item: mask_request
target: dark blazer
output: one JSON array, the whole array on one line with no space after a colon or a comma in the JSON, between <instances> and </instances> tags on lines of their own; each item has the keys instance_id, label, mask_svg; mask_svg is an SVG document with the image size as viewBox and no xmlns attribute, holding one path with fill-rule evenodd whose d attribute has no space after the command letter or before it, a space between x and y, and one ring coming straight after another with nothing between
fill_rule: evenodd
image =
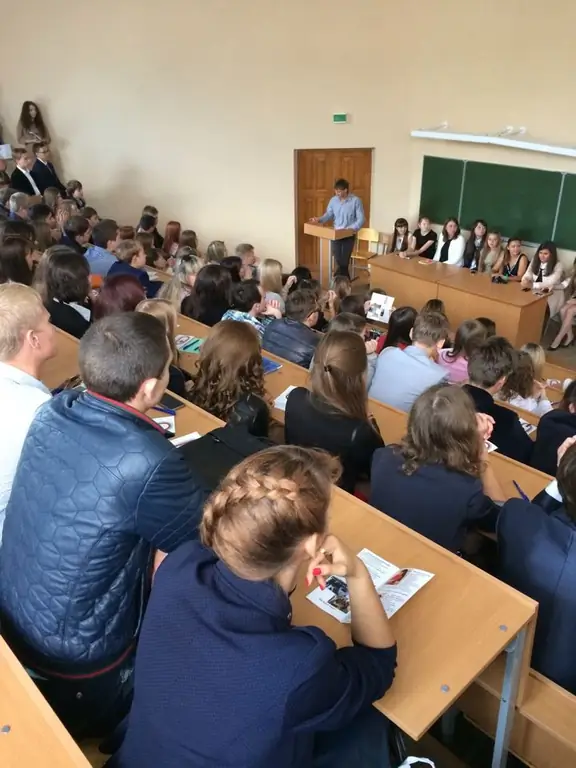
<instances>
[{"instance_id":1,"label":"dark blazer","mask_svg":"<svg viewBox=\"0 0 576 768\"><path fill-rule=\"evenodd\" d=\"M494 420L494 427L490 440L496 445L499 452L522 463L529 464L532 456L534 444L522 427L517 412L497 404L491 394L483 389L472 385L464 385L463 389L468 392L474 403L476 411L491 416Z\"/></svg>"},{"instance_id":2,"label":"dark blazer","mask_svg":"<svg viewBox=\"0 0 576 768\"><path fill-rule=\"evenodd\" d=\"M484 492L481 480L470 475L452 470L437 464L422 465L411 475L404 474L402 467L404 461L395 445L375 451L372 466L370 504L415 531L453 552L459 551L469 530L476 528L493 532L499 508Z\"/></svg>"},{"instance_id":3,"label":"dark blazer","mask_svg":"<svg viewBox=\"0 0 576 768\"><path fill-rule=\"evenodd\" d=\"M131 275L137 278L142 285L148 298L154 298L162 284L162 281L151 281L147 271L143 269L136 268L125 262L117 260L109 269L108 274L110 276L117 274L124 274Z\"/></svg>"},{"instance_id":4,"label":"dark blazer","mask_svg":"<svg viewBox=\"0 0 576 768\"><path fill-rule=\"evenodd\" d=\"M289 318L285 317L280 319L275 319L266 326L262 342L263 349L269 352L308 369L310 365L321 336L304 324Z\"/></svg>"},{"instance_id":5,"label":"dark blazer","mask_svg":"<svg viewBox=\"0 0 576 768\"><path fill-rule=\"evenodd\" d=\"M358 645L337 649L333 641L319 628L312 626L294 627L291 623L292 611L288 595L273 581L246 580L234 574L212 551L192 541L168 556L157 571L137 650L134 697L126 737L111 764L115 768L141 768L145 766L250 766L254 768L303 768L311 765L315 732L344 729L358 714L364 712L390 687L394 675L396 648L374 649Z\"/></svg>"},{"instance_id":6,"label":"dark blazer","mask_svg":"<svg viewBox=\"0 0 576 768\"><path fill-rule=\"evenodd\" d=\"M66 187L62 184L52 163L45 163L38 159L36 159L33 167L31 173L42 194L49 187L56 187L64 197L66 194Z\"/></svg>"},{"instance_id":7,"label":"dark blazer","mask_svg":"<svg viewBox=\"0 0 576 768\"><path fill-rule=\"evenodd\" d=\"M532 458L532 466L552 476L556 476L557 468L557 450L567 437L576 436L576 415L564 410L552 410L540 418Z\"/></svg>"},{"instance_id":8,"label":"dark blazer","mask_svg":"<svg viewBox=\"0 0 576 768\"><path fill-rule=\"evenodd\" d=\"M59 245L63 245L68 247L80 254L85 256L86 249L78 243L75 239L70 237L65 231L59 241Z\"/></svg>"},{"instance_id":9,"label":"dark blazer","mask_svg":"<svg viewBox=\"0 0 576 768\"><path fill-rule=\"evenodd\" d=\"M90 322L83 317L75 308L65 303L52 300L47 306L51 323L62 330L80 339L90 326Z\"/></svg>"},{"instance_id":10,"label":"dark blazer","mask_svg":"<svg viewBox=\"0 0 576 768\"><path fill-rule=\"evenodd\" d=\"M343 469L339 484L344 490L352 493L358 481L369 478L373 455L376 450L384 446L384 442L378 432L365 421L347 416L332 409L326 404L314 398L309 390L297 386L288 396L285 414L285 438L287 443L304 447L323 449L340 458Z\"/></svg>"},{"instance_id":11,"label":"dark blazer","mask_svg":"<svg viewBox=\"0 0 576 768\"><path fill-rule=\"evenodd\" d=\"M269 427L270 413L268 404L258 395L249 394L239 399L228 416L227 423L232 426L242 426L251 434L257 437L268 437Z\"/></svg>"},{"instance_id":12,"label":"dark blazer","mask_svg":"<svg viewBox=\"0 0 576 768\"><path fill-rule=\"evenodd\" d=\"M538 671L570 692L576 695L576 658L574 654L576 630L576 524L562 508L549 515L537 505L518 499L507 501L502 508L497 527L499 555L499 577L515 588L539 602L538 617L531 665Z\"/></svg>"},{"instance_id":13,"label":"dark blazer","mask_svg":"<svg viewBox=\"0 0 576 768\"><path fill-rule=\"evenodd\" d=\"M10 185L13 189L19 192L22 192L30 196L34 196L36 194L32 185L24 173L17 167L16 167L11 174Z\"/></svg>"}]
</instances>

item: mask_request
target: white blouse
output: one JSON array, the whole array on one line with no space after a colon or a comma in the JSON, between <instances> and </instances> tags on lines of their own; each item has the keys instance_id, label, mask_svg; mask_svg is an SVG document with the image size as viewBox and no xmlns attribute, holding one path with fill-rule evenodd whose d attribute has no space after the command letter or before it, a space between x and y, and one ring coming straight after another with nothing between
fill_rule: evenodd
<instances>
[{"instance_id":1,"label":"white blouse","mask_svg":"<svg viewBox=\"0 0 576 768\"><path fill-rule=\"evenodd\" d=\"M448 252L448 260L442 263L455 266L462 266L465 247L465 238L460 233L457 237L450 241ZM446 241L440 233L436 252L434 257L434 261L439 262L442 254L442 249Z\"/></svg>"}]
</instances>

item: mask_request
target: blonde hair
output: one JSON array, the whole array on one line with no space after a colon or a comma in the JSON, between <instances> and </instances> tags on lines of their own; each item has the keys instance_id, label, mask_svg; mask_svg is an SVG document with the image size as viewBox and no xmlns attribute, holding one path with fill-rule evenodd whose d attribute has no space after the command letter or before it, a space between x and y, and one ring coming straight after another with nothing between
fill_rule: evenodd
<instances>
[{"instance_id":1,"label":"blonde hair","mask_svg":"<svg viewBox=\"0 0 576 768\"><path fill-rule=\"evenodd\" d=\"M173 362L176 366L179 355L176 345L175 340L177 325L177 312L171 302L161 298L155 298L153 299L145 299L138 304L135 311L151 315L160 320L165 326L168 341L172 354Z\"/></svg>"},{"instance_id":2,"label":"blonde hair","mask_svg":"<svg viewBox=\"0 0 576 768\"><path fill-rule=\"evenodd\" d=\"M546 362L546 356L543 347L536 343L530 342L525 344L521 347L521 351L527 353L532 360L534 371L534 378L538 381L542 381L544 378L544 369Z\"/></svg>"},{"instance_id":3,"label":"blonde hair","mask_svg":"<svg viewBox=\"0 0 576 768\"><path fill-rule=\"evenodd\" d=\"M40 294L30 287L17 283L6 283L0 285L0 361L8 361L14 358L20 350L27 332L36 328L40 321L45 310Z\"/></svg>"},{"instance_id":4,"label":"blonde hair","mask_svg":"<svg viewBox=\"0 0 576 768\"><path fill-rule=\"evenodd\" d=\"M208 246L206 250L206 260L219 263L228 256L227 248L223 241L212 241Z\"/></svg>"},{"instance_id":5,"label":"blonde hair","mask_svg":"<svg viewBox=\"0 0 576 768\"><path fill-rule=\"evenodd\" d=\"M264 580L272 577L292 559L302 542L314 534L323 535L327 529L328 513L332 490L332 483L338 479L339 462L324 452L293 446L276 446L254 454L232 469L206 504L200 528L202 542L213 549L219 558L241 577L253 580Z\"/></svg>"},{"instance_id":6,"label":"blonde hair","mask_svg":"<svg viewBox=\"0 0 576 768\"><path fill-rule=\"evenodd\" d=\"M275 259L268 258L263 261L260 270L260 281L263 291L276 293L282 295L282 278L283 270L282 263Z\"/></svg>"},{"instance_id":7,"label":"blonde hair","mask_svg":"<svg viewBox=\"0 0 576 768\"><path fill-rule=\"evenodd\" d=\"M188 277L197 275L200 270L204 265L203 260L188 247L186 246L179 250L176 262L171 280L163 284L158 294L158 298L164 299L170 302L175 308L178 313L180 310L183 298L182 293L186 288L190 292L192 287L187 281Z\"/></svg>"},{"instance_id":8,"label":"blonde hair","mask_svg":"<svg viewBox=\"0 0 576 768\"><path fill-rule=\"evenodd\" d=\"M138 241L134 240L122 240L117 245L115 254L118 260L130 264L135 257L138 256L143 248L142 244Z\"/></svg>"}]
</instances>

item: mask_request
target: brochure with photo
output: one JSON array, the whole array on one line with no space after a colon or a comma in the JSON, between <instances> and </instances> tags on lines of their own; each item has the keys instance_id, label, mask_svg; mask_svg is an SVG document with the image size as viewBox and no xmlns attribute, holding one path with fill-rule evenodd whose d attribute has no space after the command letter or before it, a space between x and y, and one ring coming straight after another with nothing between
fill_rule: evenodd
<instances>
[{"instance_id":1,"label":"brochure with photo","mask_svg":"<svg viewBox=\"0 0 576 768\"><path fill-rule=\"evenodd\" d=\"M205 340L191 335L182 334L178 334L175 339L177 349L182 352L191 353L198 353Z\"/></svg>"},{"instance_id":2,"label":"brochure with photo","mask_svg":"<svg viewBox=\"0 0 576 768\"><path fill-rule=\"evenodd\" d=\"M374 321L385 323L388 323L390 315L394 308L394 297L375 292L371 295L369 308L366 314L368 319Z\"/></svg>"},{"instance_id":3,"label":"brochure with photo","mask_svg":"<svg viewBox=\"0 0 576 768\"><path fill-rule=\"evenodd\" d=\"M378 593L385 611L389 618L395 614L411 597L433 578L434 574L417 569L401 568L383 559L365 547L358 555L367 568ZM326 579L326 586L324 590L318 587L306 596L312 603L342 623L350 623L351 618L348 588L345 577L331 576Z\"/></svg>"}]
</instances>

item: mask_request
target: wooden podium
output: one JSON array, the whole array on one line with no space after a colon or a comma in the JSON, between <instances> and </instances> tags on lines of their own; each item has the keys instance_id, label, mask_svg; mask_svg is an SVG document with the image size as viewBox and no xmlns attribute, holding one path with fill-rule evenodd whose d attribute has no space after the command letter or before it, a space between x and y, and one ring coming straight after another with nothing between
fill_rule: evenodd
<instances>
[{"instance_id":1,"label":"wooden podium","mask_svg":"<svg viewBox=\"0 0 576 768\"><path fill-rule=\"evenodd\" d=\"M333 275L332 250L329 242L357 235L356 230L348 229L335 229L331 227L318 224L304 223L304 233L312 236L318 238L319 244L319 261L320 283L323 288L330 288L330 286Z\"/></svg>"}]
</instances>

